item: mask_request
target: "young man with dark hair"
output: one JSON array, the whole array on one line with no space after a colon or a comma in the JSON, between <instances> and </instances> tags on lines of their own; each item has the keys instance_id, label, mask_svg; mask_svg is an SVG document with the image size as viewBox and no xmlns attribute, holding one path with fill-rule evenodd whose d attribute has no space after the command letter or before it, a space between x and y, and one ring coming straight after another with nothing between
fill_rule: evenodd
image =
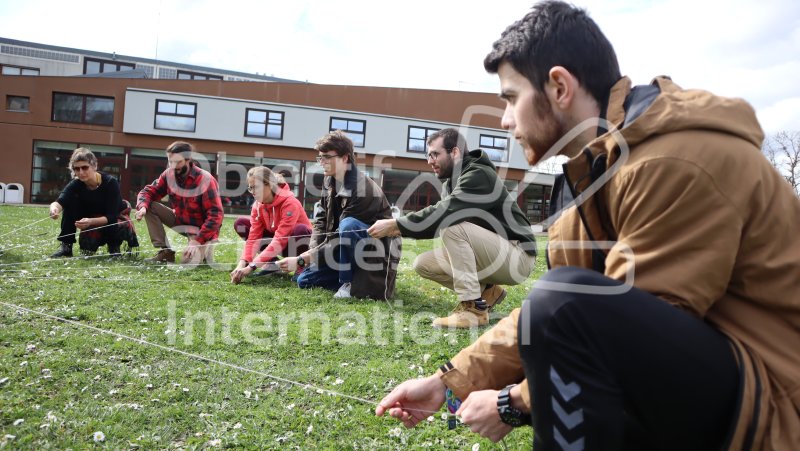
<instances>
[{"instance_id":1,"label":"young man with dark hair","mask_svg":"<svg viewBox=\"0 0 800 451\"><path fill-rule=\"evenodd\" d=\"M548 263L552 269L537 282L525 304L439 369L432 377L402 383L379 404L377 415L388 411L411 428L443 403L445 385L465 401L458 412L472 430L497 441L518 425L533 421L535 449L800 449L800 293L800 201L759 150L764 137L751 106L741 100L717 97L707 92L683 90L667 78L657 77L651 85L632 87L629 78L620 77L612 47L584 11L561 2L544 2L505 31L484 63L488 71L498 73L506 109L501 125L513 132L533 165L554 150L570 157L554 190L553 204L560 215L549 229ZM561 149L552 147L571 130L578 134Z\"/></svg>"},{"instance_id":2,"label":"young man with dark hair","mask_svg":"<svg viewBox=\"0 0 800 451\"><path fill-rule=\"evenodd\" d=\"M397 268L392 268L388 257L381 271L359 271L357 253L361 240L369 239L366 229L377 220L391 217L389 203L381 189L375 182L357 169L354 158L353 142L342 131L336 130L325 135L317 141L315 148L319 153L317 160L323 169L325 176L321 198L322 207L313 220L313 231L309 250L296 257L290 257L280 260L278 264L285 271L293 271L298 268L306 268L297 279L299 288L322 287L336 291L334 298L366 297L387 298L393 290ZM361 277L354 277L357 272Z\"/></svg>"},{"instance_id":3,"label":"young man with dark hair","mask_svg":"<svg viewBox=\"0 0 800 451\"><path fill-rule=\"evenodd\" d=\"M427 161L439 179L444 181L442 198L438 203L399 218L377 221L368 231L372 237L403 236L419 239L432 239L437 235L441 237L443 247L419 255L414 262L414 270L423 277L437 282L455 291L459 302L451 315L433 321L435 327L470 328L488 324L488 311L506 297L506 291L499 285L518 284L527 279L535 266L536 256L536 242L529 222L498 176L495 167L486 154L479 149L470 152L462 135L455 128L447 128L431 134L428 139Z\"/></svg>"},{"instance_id":4,"label":"young man with dark hair","mask_svg":"<svg viewBox=\"0 0 800 451\"><path fill-rule=\"evenodd\" d=\"M193 159L194 147L187 142L177 141L168 146L166 150L169 166L158 178L141 190L138 196L136 217L137 221L145 218L152 245L160 250L150 261L161 263L175 263L175 253L170 247L164 225L175 229L189 238L189 242L182 256L182 263L197 260L213 261L211 243L218 238L223 219L223 210L217 180L208 172L199 167ZM165 196L169 196L170 208L158 202Z\"/></svg>"}]
</instances>

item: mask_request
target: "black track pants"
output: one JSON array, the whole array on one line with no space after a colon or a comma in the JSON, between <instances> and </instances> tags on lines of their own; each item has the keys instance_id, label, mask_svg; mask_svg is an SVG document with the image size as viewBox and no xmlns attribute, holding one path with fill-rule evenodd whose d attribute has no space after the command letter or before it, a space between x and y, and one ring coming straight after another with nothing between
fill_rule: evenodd
<instances>
[{"instance_id":1,"label":"black track pants","mask_svg":"<svg viewBox=\"0 0 800 451\"><path fill-rule=\"evenodd\" d=\"M718 450L724 445L738 405L740 378L733 349L725 336L697 317L672 306L651 294L623 285L591 270L567 267L550 271L537 282L523 307L519 321L520 354L529 383L533 408L534 450Z\"/></svg>"}]
</instances>

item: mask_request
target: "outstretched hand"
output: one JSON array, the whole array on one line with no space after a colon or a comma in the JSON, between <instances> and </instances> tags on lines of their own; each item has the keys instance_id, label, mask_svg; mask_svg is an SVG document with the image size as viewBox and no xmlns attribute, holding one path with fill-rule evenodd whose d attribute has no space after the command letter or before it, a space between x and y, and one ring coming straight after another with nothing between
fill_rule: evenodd
<instances>
[{"instance_id":1,"label":"outstretched hand","mask_svg":"<svg viewBox=\"0 0 800 451\"><path fill-rule=\"evenodd\" d=\"M147 209L146 207L143 207L136 211L135 217L137 221L139 221L146 215Z\"/></svg>"},{"instance_id":2,"label":"outstretched hand","mask_svg":"<svg viewBox=\"0 0 800 451\"><path fill-rule=\"evenodd\" d=\"M375 412L377 416L381 416L388 411L389 415L400 420L408 428L412 428L421 421L439 410L445 401L445 391L446 387L438 375L434 375L426 378L409 380L399 385L380 402Z\"/></svg>"},{"instance_id":3,"label":"outstretched hand","mask_svg":"<svg viewBox=\"0 0 800 451\"><path fill-rule=\"evenodd\" d=\"M50 216L52 219L56 219L60 216L61 210L60 204L56 203L58 202L52 202L49 209Z\"/></svg>"},{"instance_id":4,"label":"outstretched hand","mask_svg":"<svg viewBox=\"0 0 800 451\"><path fill-rule=\"evenodd\" d=\"M386 219L377 221L366 231L371 237L379 239L385 237L391 237L400 236L401 232L395 219Z\"/></svg>"}]
</instances>

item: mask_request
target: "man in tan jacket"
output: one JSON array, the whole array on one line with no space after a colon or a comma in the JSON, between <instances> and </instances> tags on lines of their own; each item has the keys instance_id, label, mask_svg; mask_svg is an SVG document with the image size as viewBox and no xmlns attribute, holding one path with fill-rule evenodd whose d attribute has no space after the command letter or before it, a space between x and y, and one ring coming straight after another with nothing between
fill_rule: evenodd
<instances>
[{"instance_id":1,"label":"man in tan jacket","mask_svg":"<svg viewBox=\"0 0 800 451\"><path fill-rule=\"evenodd\" d=\"M384 398L375 413L388 412L410 428L442 405L446 386L464 401L458 412L472 430L497 442L515 426L533 421L535 449L800 449L800 200L759 151L763 136L752 108L742 100L721 98L706 92L683 90L666 78L657 78L651 85L633 87L620 73L612 46L585 12L561 2L545 2L505 31L483 63L489 72L498 73L507 107L501 124L514 133L532 165L556 152L571 157L554 192L555 221L549 229L548 272L535 285L526 303L427 378L403 382Z\"/></svg>"}]
</instances>

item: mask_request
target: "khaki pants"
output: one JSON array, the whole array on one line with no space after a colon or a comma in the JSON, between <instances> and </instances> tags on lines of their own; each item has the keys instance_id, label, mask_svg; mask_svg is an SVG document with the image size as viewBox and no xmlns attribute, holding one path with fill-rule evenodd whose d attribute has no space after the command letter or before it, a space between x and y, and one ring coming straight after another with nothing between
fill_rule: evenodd
<instances>
[{"instance_id":1,"label":"khaki pants","mask_svg":"<svg viewBox=\"0 0 800 451\"><path fill-rule=\"evenodd\" d=\"M199 232L199 227L188 225L176 225L176 217L173 210L158 202L152 202L145 215L145 219L151 241L154 247L159 248L170 248L169 241L164 226L170 227L179 233L191 239ZM201 247L203 260L213 264L213 244L217 241L214 240Z\"/></svg>"},{"instance_id":2,"label":"khaki pants","mask_svg":"<svg viewBox=\"0 0 800 451\"><path fill-rule=\"evenodd\" d=\"M443 247L423 253L416 258L413 265L416 272L421 276L454 290L460 302L479 299L486 284L516 285L527 279L534 268L536 257L524 252L517 242L508 241L495 233L468 222L464 222L440 230L440 235Z\"/></svg>"}]
</instances>

